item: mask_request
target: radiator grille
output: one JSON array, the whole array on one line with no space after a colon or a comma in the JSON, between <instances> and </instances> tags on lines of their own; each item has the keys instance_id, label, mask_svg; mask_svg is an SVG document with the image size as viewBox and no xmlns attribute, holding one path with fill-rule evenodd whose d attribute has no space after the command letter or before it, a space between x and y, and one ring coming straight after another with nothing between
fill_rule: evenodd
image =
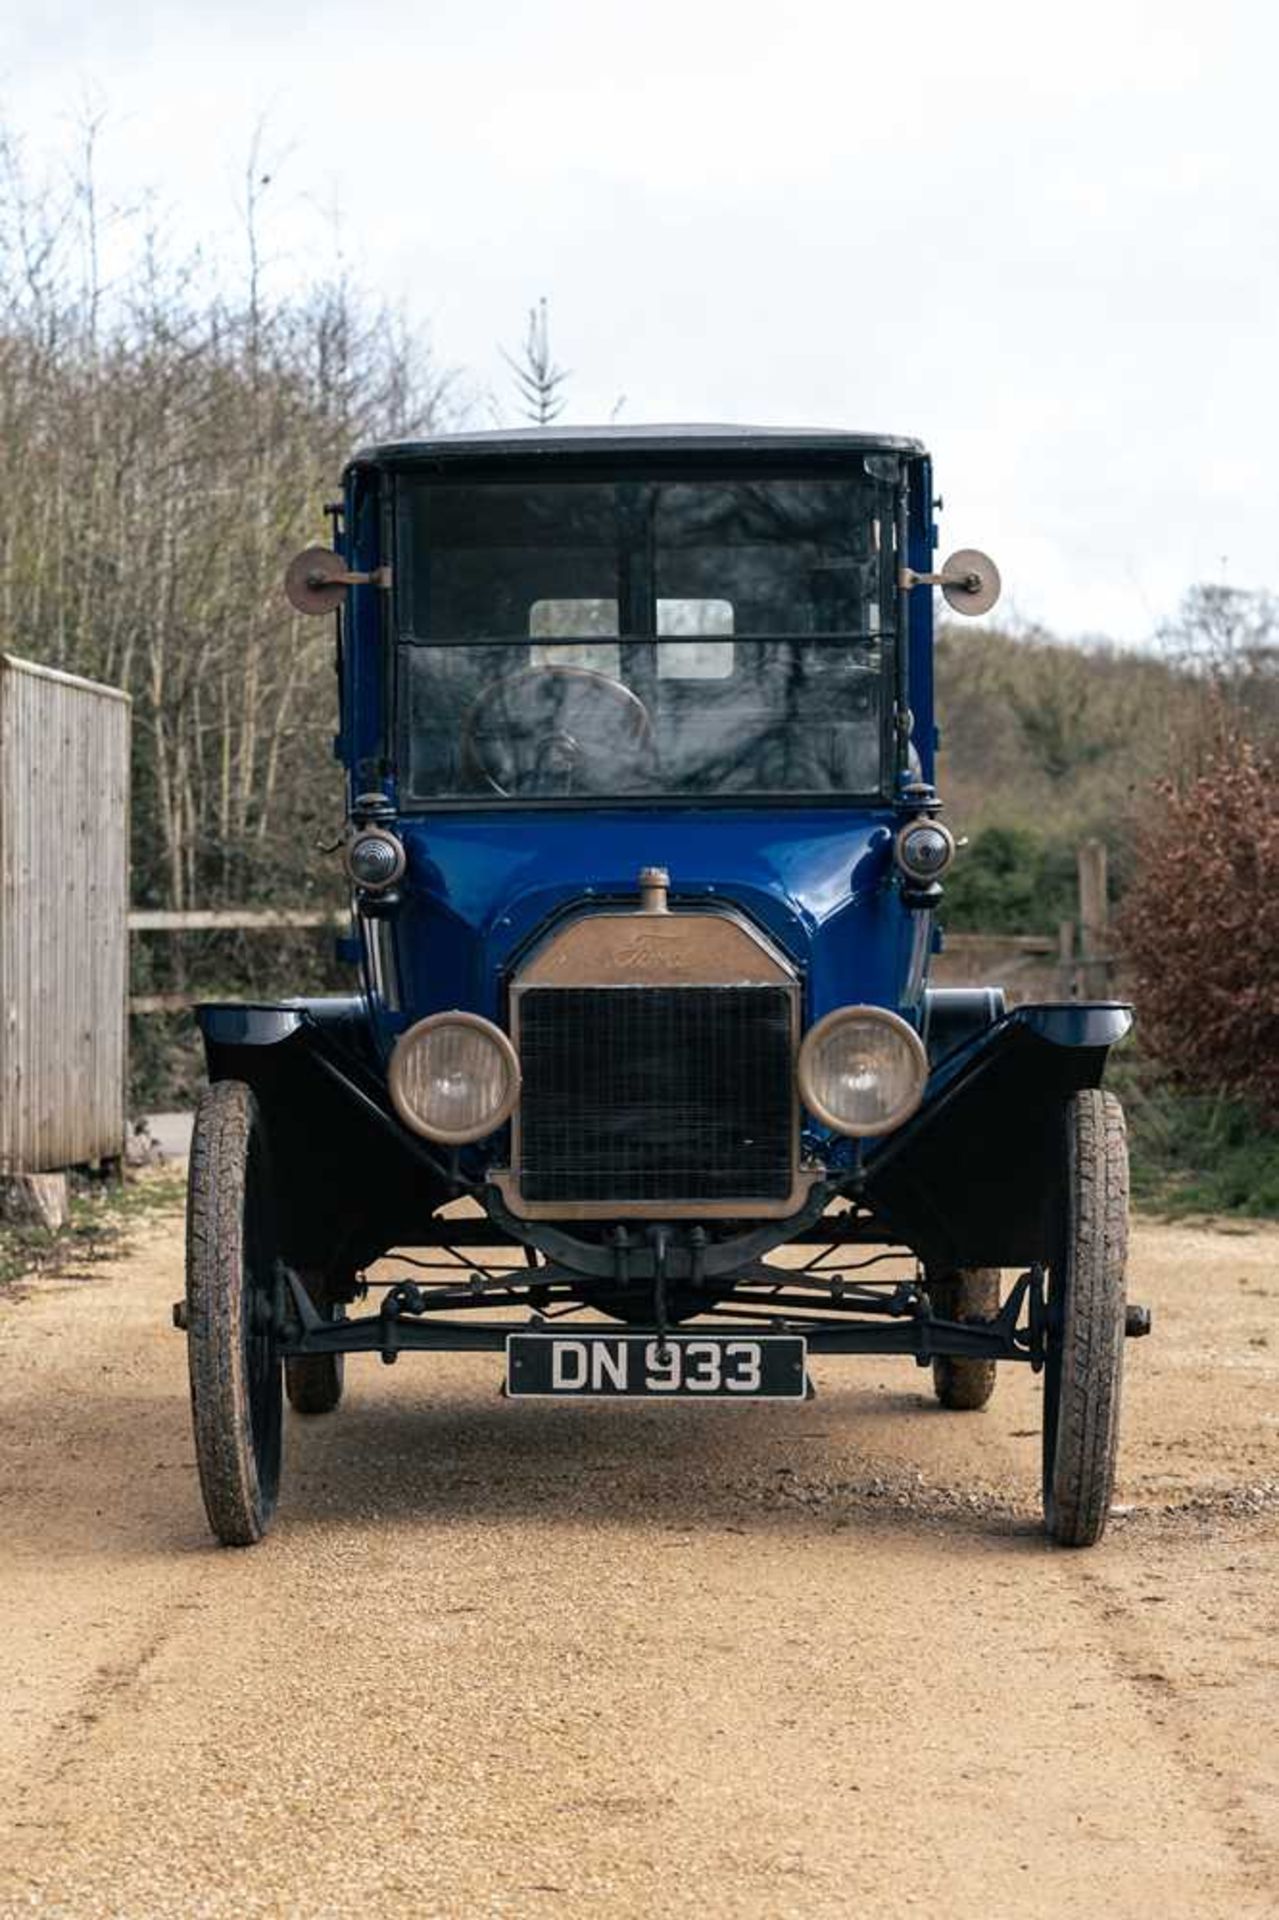
<instances>
[{"instance_id":1,"label":"radiator grille","mask_svg":"<svg viewBox=\"0 0 1279 1920\"><path fill-rule=\"evenodd\" d=\"M784 986L681 986L675 987L529 988L520 996L519 1035L522 1068L520 1184L525 1200L536 1203L781 1200L791 1192L793 1172L792 990Z\"/></svg>"}]
</instances>

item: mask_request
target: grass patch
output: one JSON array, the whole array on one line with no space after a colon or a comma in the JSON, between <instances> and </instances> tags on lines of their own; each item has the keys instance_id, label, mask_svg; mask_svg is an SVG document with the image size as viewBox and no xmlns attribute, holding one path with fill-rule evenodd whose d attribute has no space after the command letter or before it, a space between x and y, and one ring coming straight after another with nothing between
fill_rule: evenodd
<instances>
[{"instance_id":1,"label":"grass patch","mask_svg":"<svg viewBox=\"0 0 1279 1920\"><path fill-rule=\"evenodd\" d=\"M182 1205L185 1189L183 1172L172 1167L128 1171L124 1182L72 1172L69 1178L69 1218L66 1227L56 1233L39 1226L0 1224L0 1296L26 1278L69 1274L124 1255L128 1252L130 1228L149 1218L169 1214Z\"/></svg>"},{"instance_id":2,"label":"grass patch","mask_svg":"<svg viewBox=\"0 0 1279 1920\"><path fill-rule=\"evenodd\" d=\"M1128 1120L1134 1202L1143 1208L1172 1217L1208 1213L1259 1218L1279 1218L1279 1133L1264 1124L1248 1103L1222 1095L1192 1093L1176 1086L1166 1071L1130 1047L1115 1055L1106 1082L1124 1102Z\"/></svg>"}]
</instances>

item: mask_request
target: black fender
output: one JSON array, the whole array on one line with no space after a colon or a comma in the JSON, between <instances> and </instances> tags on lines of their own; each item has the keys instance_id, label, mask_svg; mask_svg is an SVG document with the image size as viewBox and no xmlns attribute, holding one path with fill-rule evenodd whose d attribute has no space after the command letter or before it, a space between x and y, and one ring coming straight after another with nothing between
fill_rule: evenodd
<instances>
[{"instance_id":1,"label":"black fender","mask_svg":"<svg viewBox=\"0 0 1279 1920\"><path fill-rule=\"evenodd\" d=\"M359 995L291 999L277 1002L204 1002L197 1004L194 1015L204 1041L210 1079L229 1077L214 1070L219 1057L228 1049L248 1048L258 1050L276 1047L301 1031L328 1036L356 1056L371 1062L374 1056L371 1026L364 1001Z\"/></svg>"},{"instance_id":2,"label":"black fender","mask_svg":"<svg viewBox=\"0 0 1279 1920\"><path fill-rule=\"evenodd\" d=\"M298 1269L325 1276L338 1286L389 1246L430 1237L430 1213L464 1189L444 1153L405 1128L391 1106L366 1007L359 995L256 1003L203 1003L196 1010L211 1081L237 1079L251 1086L262 1110L270 1154L280 1255Z\"/></svg>"},{"instance_id":3,"label":"black fender","mask_svg":"<svg viewBox=\"0 0 1279 1920\"><path fill-rule=\"evenodd\" d=\"M1120 1002L1020 1005L958 1043L934 1064L921 1106L905 1126L868 1149L863 1165L862 1196L888 1231L914 1249L931 1269L1022 1266L1051 1258L1064 1166L1064 1109L1071 1092L1100 1085L1109 1051L1132 1027L1132 1008Z\"/></svg>"}]
</instances>

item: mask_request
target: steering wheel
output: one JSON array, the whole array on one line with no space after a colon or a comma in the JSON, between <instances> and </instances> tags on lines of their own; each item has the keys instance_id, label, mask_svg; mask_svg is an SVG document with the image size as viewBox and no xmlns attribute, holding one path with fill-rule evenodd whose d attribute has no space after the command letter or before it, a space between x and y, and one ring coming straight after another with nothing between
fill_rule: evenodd
<instances>
[{"instance_id":1,"label":"steering wheel","mask_svg":"<svg viewBox=\"0 0 1279 1920\"><path fill-rule=\"evenodd\" d=\"M528 666L484 688L468 709L461 727L461 755L464 772L483 781L498 796L625 792L628 776L646 772L654 760L655 734L647 706L631 689L605 673L579 666L566 665L557 667Z\"/></svg>"}]
</instances>

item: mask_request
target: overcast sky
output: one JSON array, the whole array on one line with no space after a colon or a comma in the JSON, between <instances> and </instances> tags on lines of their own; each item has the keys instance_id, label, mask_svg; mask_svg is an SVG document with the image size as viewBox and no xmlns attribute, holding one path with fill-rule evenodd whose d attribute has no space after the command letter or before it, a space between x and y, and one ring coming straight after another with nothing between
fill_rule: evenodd
<instances>
[{"instance_id":1,"label":"overcast sky","mask_svg":"<svg viewBox=\"0 0 1279 1920\"><path fill-rule=\"evenodd\" d=\"M570 418L629 420L731 420L862 428L920 435L932 448L944 497L943 543L988 547L1004 570L1007 609L1060 630L1142 641L1196 579L1279 588L1275 493L1279 287L1279 11L1260 0L1073 0L1073 4L711 0L368 0L364 3L15 0L0 23L0 103L35 153L65 145L86 90L108 109L102 172L118 196L156 184L183 239L215 235L234 250L237 178L260 118L276 168L272 241L277 275L307 275L330 233L315 209L341 207L345 250L362 280L430 326L439 356L502 388L498 341L515 345L530 301L549 296L557 356L573 370Z\"/></svg>"}]
</instances>

